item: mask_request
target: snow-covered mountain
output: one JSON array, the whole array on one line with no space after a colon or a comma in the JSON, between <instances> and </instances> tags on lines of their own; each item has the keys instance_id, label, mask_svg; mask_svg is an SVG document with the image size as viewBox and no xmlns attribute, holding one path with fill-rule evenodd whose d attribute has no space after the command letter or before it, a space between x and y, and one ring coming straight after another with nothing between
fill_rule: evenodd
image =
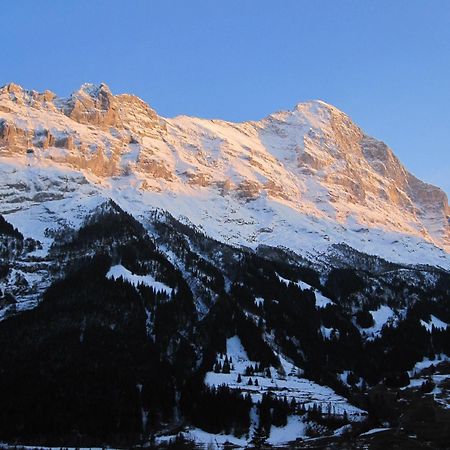
<instances>
[{"instance_id":1,"label":"snow-covered mountain","mask_svg":"<svg viewBox=\"0 0 450 450\"><path fill-rule=\"evenodd\" d=\"M140 99L132 95L113 95L105 84L96 85L86 84L68 98L59 98L50 92L38 93L10 84L0 89L0 189L1 195L0 212L21 231L38 240L45 241L42 231L57 222L73 223L82 212L110 197L135 217L144 217L150 209L160 208L201 228L209 235L222 241L254 248L260 245L283 246L309 258L333 253L332 244L344 243L360 251L400 263L427 264L450 269L450 210L445 192L421 181L407 171L384 143L366 135L346 114L321 101L300 102L293 110L275 113L259 121L238 123L181 116L169 119L161 117Z\"/></svg>"},{"instance_id":2,"label":"snow-covered mountain","mask_svg":"<svg viewBox=\"0 0 450 450\"><path fill-rule=\"evenodd\" d=\"M239 123L185 117L163 118L134 95L113 95L106 85L84 85L65 100L49 92L39 93L11 84L0 89L0 417L0 441L41 446L92 446L193 448L185 439L210 448L260 448L264 445L303 445L310 449L351 443L353 448L365 448L374 441L408 443L415 438L428 447L444 448L448 440L450 329L450 212L445 192L412 176L385 144L366 135L343 113L322 101L301 102L291 111L277 112L260 121ZM425 409L428 423L420 422Z\"/></svg>"}]
</instances>

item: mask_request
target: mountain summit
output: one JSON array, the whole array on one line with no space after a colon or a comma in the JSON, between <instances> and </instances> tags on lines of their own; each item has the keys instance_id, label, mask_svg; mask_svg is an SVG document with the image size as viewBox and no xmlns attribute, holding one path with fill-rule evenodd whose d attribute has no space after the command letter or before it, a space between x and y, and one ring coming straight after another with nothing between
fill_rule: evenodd
<instances>
[{"instance_id":1,"label":"mountain summit","mask_svg":"<svg viewBox=\"0 0 450 450\"><path fill-rule=\"evenodd\" d=\"M386 144L365 134L346 114L322 101L311 101L297 104L293 110L274 113L261 120L238 123L181 116L173 118L162 118L142 100L132 95L113 95L107 85L85 84L68 98L59 98L51 92L38 93L10 84L0 89L0 150L3 200L0 210L20 226L24 214L45 221L41 216L43 200L53 199L76 208L98 196L112 198L126 210L138 217L154 207L167 210L177 217L183 216L217 239L254 248L260 245L283 246L300 254L327 253L332 244L344 243L368 254L375 254L397 262L422 263L450 268L450 232L448 199L442 190L421 181L407 171ZM65 216L59 220L71 220Z\"/></svg>"}]
</instances>

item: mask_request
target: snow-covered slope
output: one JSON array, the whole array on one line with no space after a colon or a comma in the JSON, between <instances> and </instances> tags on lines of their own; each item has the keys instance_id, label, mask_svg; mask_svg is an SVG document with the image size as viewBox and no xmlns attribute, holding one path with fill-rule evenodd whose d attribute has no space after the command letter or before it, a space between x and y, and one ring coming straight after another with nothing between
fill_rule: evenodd
<instances>
[{"instance_id":1,"label":"snow-covered slope","mask_svg":"<svg viewBox=\"0 0 450 450\"><path fill-rule=\"evenodd\" d=\"M278 354L282 367L282 373L272 367L253 375L245 375L245 369L258 364L254 361L250 361L238 336L227 339L227 350L226 355L217 355L217 364L224 364L226 358L231 361L232 368L229 373L216 373L212 371L206 374L205 383L210 386L217 386L226 385L233 389L238 389L243 392L249 392L254 402L260 401L263 394L271 393L282 400L285 396L290 402L294 399L308 407L312 407L314 403L322 405L324 409L331 403L335 412L342 415L345 411L351 419L356 421L365 416L366 412L350 404L347 400L336 394L328 387L322 386L301 377L303 371ZM240 375L240 379L236 378Z\"/></svg>"},{"instance_id":2,"label":"snow-covered slope","mask_svg":"<svg viewBox=\"0 0 450 450\"><path fill-rule=\"evenodd\" d=\"M88 211L109 197L137 218L145 218L153 208L165 209L178 218L185 218L214 238L230 243L255 248L259 245L283 246L309 258L332 258L334 250L331 244L344 243L364 253L377 255L394 262L432 265L450 269L450 234L448 201L444 191L420 181L407 171L385 144L368 136L343 113L332 106L320 101L300 103L293 110L275 113L260 121L240 123L201 119L182 116L171 119L162 118L140 99L131 95L113 95L106 85L84 85L68 99L57 98L52 92L36 93L11 84L0 89L0 212L24 234L46 243L45 231L64 223L73 225Z\"/></svg>"}]
</instances>

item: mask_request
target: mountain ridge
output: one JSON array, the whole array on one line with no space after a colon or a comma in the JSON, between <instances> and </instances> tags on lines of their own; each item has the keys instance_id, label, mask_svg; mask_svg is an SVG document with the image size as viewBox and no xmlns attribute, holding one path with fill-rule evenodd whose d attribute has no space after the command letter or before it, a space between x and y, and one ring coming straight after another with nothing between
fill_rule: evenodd
<instances>
[{"instance_id":1,"label":"mountain ridge","mask_svg":"<svg viewBox=\"0 0 450 450\"><path fill-rule=\"evenodd\" d=\"M112 198L128 211L139 215L149 208L160 207L178 216L182 215L214 237L239 245L281 245L298 252L325 252L330 244L344 242L364 252L400 262L424 262L450 269L450 232L448 199L443 191L419 180L407 171L386 144L366 135L346 114L321 100L298 103L293 110L276 112L261 120L238 123L178 116L170 119L161 117L138 97L127 94L113 95L105 83L97 85L86 84L65 100L50 92L38 93L11 83L0 89L0 157L15 175L5 175L13 185L28 184L29 180L20 178L21 168L32 168L43 176L60 184L65 170L78 172L91 191ZM7 201L1 212L23 209L26 205ZM30 211L39 206L39 202L32 202ZM288 239L280 238L279 233L288 233ZM42 198L51 198L45 190L41 194ZM311 232L315 239L305 239Z\"/></svg>"}]
</instances>

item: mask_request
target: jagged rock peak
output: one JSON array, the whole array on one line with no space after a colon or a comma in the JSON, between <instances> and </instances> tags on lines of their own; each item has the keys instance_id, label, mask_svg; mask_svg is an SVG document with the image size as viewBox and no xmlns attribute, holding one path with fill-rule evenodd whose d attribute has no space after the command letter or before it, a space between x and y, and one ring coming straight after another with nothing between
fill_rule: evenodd
<instances>
[{"instance_id":1,"label":"jagged rock peak","mask_svg":"<svg viewBox=\"0 0 450 450\"><path fill-rule=\"evenodd\" d=\"M4 96L5 95L11 100L16 103L25 104L37 108L44 104L46 105L52 102L56 97L54 93L46 89L44 92L38 92L34 90L26 90L21 86L12 82L0 87L0 95Z\"/></svg>"},{"instance_id":2,"label":"jagged rock peak","mask_svg":"<svg viewBox=\"0 0 450 450\"><path fill-rule=\"evenodd\" d=\"M112 95L111 91L108 85L102 82L98 84L92 83L85 83L79 88L80 89L71 95L82 94L86 94L94 98L98 98L100 94Z\"/></svg>"},{"instance_id":3,"label":"jagged rock peak","mask_svg":"<svg viewBox=\"0 0 450 450\"><path fill-rule=\"evenodd\" d=\"M1 92L14 93L18 93L23 91L23 88L19 85L13 82L12 82L2 86L0 89Z\"/></svg>"},{"instance_id":4,"label":"jagged rock peak","mask_svg":"<svg viewBox=\"0 0 450 450\"><path fill-rule=\"evenodd\" d=\"M97 84L89 83L85 83L67 99L62 99L57 102L61 111L73 120L79 123L93 125L105 129L112 128L123 129L127 129L136 134L142 134L144 129L151 129L159 125L159 118L156 112L147 105L144 101L133 95L127 94L113 95L107 84L103 83Z\"/></svg>"},{"instance_id":5,"label":"jagged rock peak","mask_svg":"<svg viewBox=\"0 0 450 450\"><path fill-rule=\"evenodd\" d=\"M65 101L60 102L62 112L73 120L83 124L89 124L105 128L118 126L118 108L117 101L106 84L102 83L98 85L87 83L81 86L79 90L71 94L70 98Z\"/></svg>"}]
</instances>

